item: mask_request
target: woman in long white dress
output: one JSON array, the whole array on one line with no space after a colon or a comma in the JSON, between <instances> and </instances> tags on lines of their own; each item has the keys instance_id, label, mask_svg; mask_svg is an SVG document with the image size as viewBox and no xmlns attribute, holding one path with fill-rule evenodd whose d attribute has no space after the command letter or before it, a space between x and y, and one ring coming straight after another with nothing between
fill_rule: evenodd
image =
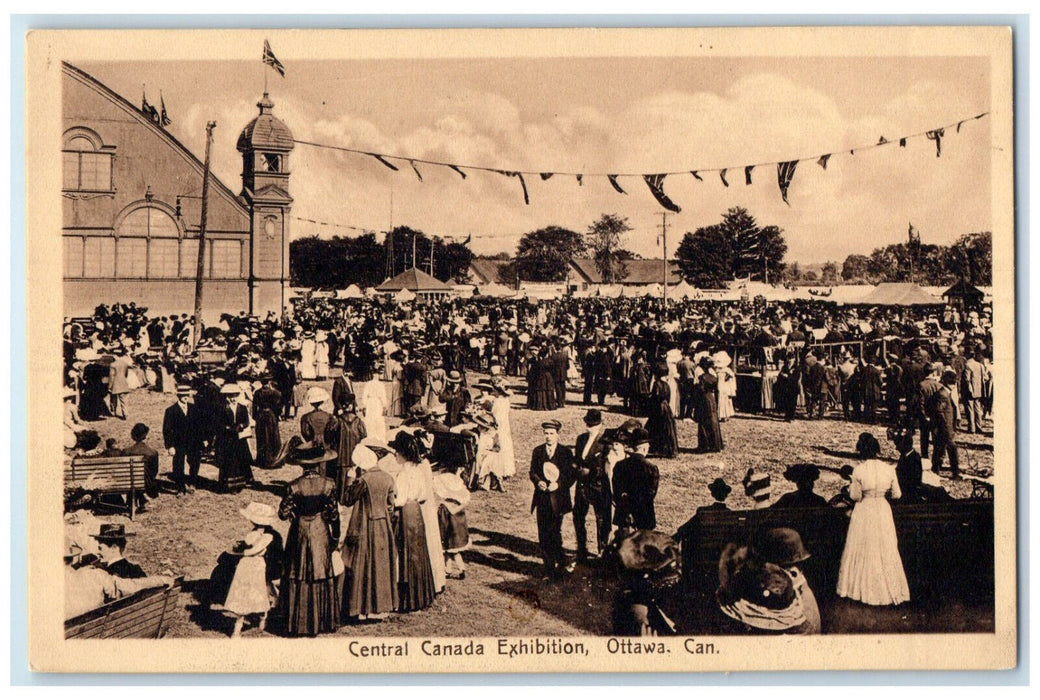
<instances>
[{"instance_id":1,"label":"woman in long white dress","mask_svg":"<svg viewBox=\"0 0 1040 700\"><path fill-rule=\"evenodd\" d=\"M880 453L880 444L870 433L862 433L856 448L863 460L854 468L849 494L856 503L852 512L845 546L840 565L837 589L838 595L875 606L897 605L910 599L909 589L898 548L897 536L891 509L885 495L890 493L893 499L901 498L901 493L894 466L877 458Z\"/></svg>"},{"instance_id":2,"label":"woman in long white dress","mask_svg":"<svg viewBox=\"0 0 1040 700\"><path fill-rule=\"evenodd\" d=\"M498 440L498 450L500 454L500 464L497 472L500 477L507 478L514 476L516 472L515 455L512 436L510 413L511 409L510 394L501 381L496 381L493 376L492 383L496 390L492 402L491 413L497 426Z\"/></svg>"},{"instance_id":3,"label":"woman in long white dress","mask_svg":"<svg viewBox=\"0 0 1040 700\"><path fill-rule=\"evenodd\" d=\"M378 380L372 379L366 382L355 382L355 389L357 393L359 407L366 430L368 436L374 440L385 443L387 439L386 404L386 398L385 385Z\"/></svg>"},{"instance_id":4,"label":"woman in long white dress","mask_svg":"<svg viewBox=\"0 0 1040 700\"><path fill-rule=\"evenodd\" d=\"M301 354L301 359L299 365L299 375L302 380L314 380L316 377L316 368L315 364L316 356L316 341L312 332L306 332L303 337L300 350Z\"/></svg>"},{"instance_id":5,"label":"woman in long white dress","mask_svg":"<svg viewBox=\"0 0 1040 700\"><path fill-rule=\"evenodd\" d=\"M320 380L326 379L329 374L329 347L327 341L327 333L324 331L319 331L316 336L315 351L315 368L316 378Z\"/></svg>"},{"instance_id":6,"label":"woman in long white dress","mask_svg":"<svg viewBox=\"0 0 1040 700\"><path fill-rule=\"evenodd\" d=\"M682 351L677 348L672 348L667 351L665 355L665 360L668 370L666 381L669 387L670 393L670 397L669 401L673 415L679 416L679 396L678 381L679 375L677 367L678 362L682 359Z\"/></svg>"},{"instance_id":7,"label":"woman in long white dress","mask_svg":"<svg viewBox=\"0 0 1040 700\"><path fill-rule=\"evenodd\" d=\"M732 359L726 351L720 351L713 356L718 380L719 404L718 408L720 423L735 415L733 402L736 392L736 377L731 367Z\"/></svg>"}]
</instances>

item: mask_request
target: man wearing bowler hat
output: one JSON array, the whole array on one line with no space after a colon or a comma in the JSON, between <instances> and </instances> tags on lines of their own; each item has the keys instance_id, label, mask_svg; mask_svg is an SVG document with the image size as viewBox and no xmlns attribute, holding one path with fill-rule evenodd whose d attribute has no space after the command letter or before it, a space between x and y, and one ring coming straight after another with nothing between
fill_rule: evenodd
<instances>
[{"instance_id":1,"label":"man wearing bowler hat","mask_svg":"<svg viewBox=\"0 0 1040 700\"><path fill-rule=\"evenodd\" d=\"M98 566L107 573L125 579L143 578L147 575L141 567L128 561L124 557L128 536L133 536L132 533L127 533L123 524L101 524L98 534L92 537L97 540L100 560Z\"/></svg>"},{"instance_id":2,"label":"man wearing bowler hat","mask_svg":"<svg viewBox=\"0 0 1040 700\"><path fill-rule=\"evenodd\" d=\"M550 420L542 423L544 443L534 448L531 461L530 478L535 487L531 508L536 515L540 547L548 578L557 579L573 569L565 564L562 540L562 524L565 514L573 509L569 489L576 479L574 456L570 449L559 443L559 434L562 424L557 420Z\"/></svg>"},{"instance_id":3,"label":"man wearing bowler hat","mask_svg":"<svg viewBox=\"0 0 1040 700\"><path fill-rule=\"evenodd\" d=\"M190 386L182 384L177 386L177 401L165 410L162 430L164 446L173 459L172 477L180 493L193 492L198 476L201 458L202 438L200 434L199 411L195 403L191 401L192 391ZM185 479L185 464L186 460L189 468L189 476Z\"/></svg>"},{"instance_id":4,"label":"man wearing bowler hat","mask_svg":"<svg viewBox=\"0 0 1040 700\"><path fill-rule=\"evenodd\" d=\"M659 481L659 468L647 459L650 442L649 433L642 426L632 431L631 443L632 453L616 465L613 472L613 494L615 509L614 523L618 525L622 537L632 529L645 530L652 530L656 528L655 500Z\"/></svg>"},{"instance_id":5,"label":"man wearing bowler hat","mask_svg":"<svg viewBox=\"0 0 1040 700\"><path fill-rule=\"evenodd\" d=\"M586 518L591 504L595 517L598 554L602 554L610 535L612 506L610 484L605 471L605 462L607 445L602 422L602 415L600 409L589 409L583 418L588 430L577 437L574 456L577 470L573 512L573 519L578 548L578 560L583 561L588 559Z\"/></svg>"}]
</instances>

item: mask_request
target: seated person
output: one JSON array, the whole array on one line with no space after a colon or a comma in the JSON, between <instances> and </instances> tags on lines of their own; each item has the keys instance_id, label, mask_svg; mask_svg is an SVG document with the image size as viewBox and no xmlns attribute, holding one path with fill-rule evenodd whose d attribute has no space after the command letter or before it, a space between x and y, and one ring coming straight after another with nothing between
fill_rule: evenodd
<instances>
[{"instance_id":1,"label":"seated person","mask_svg":"<svg viewBox=\"0 0 1040 700\"><path fill-rule=\"evenodd\" d=\"M98 543L99 562L97 566L108 574L126 579L145 578L146 574L141 567L128 561L124 557L128 534L122 524L102 524L99 533L93 537Z\"/></svg>"},{"instance_id":2,"label":"seated person","mask_svg":"<svg viewBox=\"0 0 1040 700\"><path fill-rule=\"evenodd\" d=\"M159 493L156 481L159 470L159 455L157 451L145 442L149 433L149 427L143 423L137 423L132 427L131 436L134 444L123 451L125 455L139 455L144 457L145 463L145 493L138 493L138 506L142 508L149 498L157 498Z\"/></svg>"},{"instance_id":3,"label":"seated person","mask_svg":"<svg viewBox=\"0 0 1040 700\"><path fill-rule=\"evenodd\" d=\"M115 576L96 566L78 566L83 550L73 542L67 542L65 557L65 620L70 619L100 607L113 600L150 588L173 585L173 578L169 576L156 576L128 579Z\"/></svg>"},{"instance_id":4,"label":"seated person","mask_svg":"<svg viewBox=\"0 0 1040 700\"><path fill-rule=\"evenodd\" d=\"M902 429L890 429L889 437L900 452L900 457L896 467L896 473L902 494L897 502L907 504L915 503L948 502L954 500L944 488L923 483L923 471L922 458L914 447L913 432L912 427Z\"/></svg>"},{"instance_id":5,"label":"seated person","mask_svg":"<svg viewBox=\"0 0 1040 700\"><path fill-rule=\"evenodd\" d=\"M699 507L696 512L699 513L703 511L731 511L725 502L732 490L732 489L723 478L717 478L709 484L708 488L715 502L709 505Z\"/></svg>"},{"instance_id":6,"label":"seated person","mask_svg":"<svg viewBox=\"0 0 1040 700\"><path fill-rule=\"evenodd\" d=\"M783 495L774 502L772 508L796 508L823 507L827 506L827 500L814 492L814 485L819 477L819 467L809 464L795 464L788 467L784 473L784 478L796 484L797 490Z\"/></svg>"}]
</instances>

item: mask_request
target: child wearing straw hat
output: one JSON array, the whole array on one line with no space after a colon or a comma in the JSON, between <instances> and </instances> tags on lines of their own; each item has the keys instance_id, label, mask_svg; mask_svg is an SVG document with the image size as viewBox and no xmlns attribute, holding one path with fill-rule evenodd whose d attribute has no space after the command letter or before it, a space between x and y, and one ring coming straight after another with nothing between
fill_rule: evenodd
<instances>
[{"instance_id":1,"label":"child wearing straw hat","mask_svg":"<svg viewBox=\"0 0 1040 700\"><path fill-rule=\"evenodd\" d=\"M231 638L239 638L247 619L256 617L258 629L265 629L267 616L270 609L273 590L273 580L269 575L280 564L274 560L280 558L278 550L282 549L281 538L272 528L276 515L273 506L252 501L248 506L239 510L239 514L253 524L253 529L228 552L239 557L223 606L225 610L235 615L236 619Z\"/></svg>"}]
</instances>

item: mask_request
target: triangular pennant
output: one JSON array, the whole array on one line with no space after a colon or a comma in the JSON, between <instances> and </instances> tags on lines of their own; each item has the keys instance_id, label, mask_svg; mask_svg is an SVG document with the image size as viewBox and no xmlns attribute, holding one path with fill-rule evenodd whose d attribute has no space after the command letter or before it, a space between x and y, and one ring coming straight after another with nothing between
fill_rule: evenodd
<instances>
[{"instance_id":1,"label":"triangular pennant","mask_svg":"<svg viewBox=\"0 0 1040 700\"><path fill-rule=\"evenodd\" d=\"M695 171L690 171L692 176L697 180L699 181L703 181L703 179L700 175L698 171L694 170Z\"/></svg>"},{"instance_id":2,"label":"triangular pennant","mask_svg":"<svg viewBox=\"0 0 1040 700\"><path fill-rule=\"evenodd\" d=\"M936 153L937 157L941 157L941 141L944 135L944 127L927 132L926 136L930 140L936 141Z\"/></svg>"},{"instance_id":3,"label":"triangular pennant","mask_svg":"<svg viewBox=\"0 0 1040 700\"><path fill-rule=\"evenodd\" d=\"M420 181L424 181L421 173L418 169L414 160L410 160L409 162L415 173Z\"/></svg>"},{"instance_id":4,"label":"triangular pennant","mask_svg":"<svg viewBox=\"0 0 1040 700\"><path fill-rule=\"evenodd\" d=\"M820 157L817 162L824 170L826 170L828 162L832 154L825 154Z\"/></svg>"},{"instance_id":5,"label":"triangular pennant","mask_svg":"<svg viewBox=\"0 0 1040 700\"><path fill-rule=\"evenodd\" d=\"M446 166L458 173L463 179L467 179L467 174L461 170L458 166L449 164Z\"/></svg>"},{"instance_id":6,"label":"triangular pennant","mask_svg":"<svg viewBox=\"0 0 1040 700\"><path fill-rule=\"evenodd\" d=\"M727 169L723 169L719 171L720 178L725 187L729 187L729 184L726 178Z\"/></svg>"},{"instance_id":7,"label":"triangular pennant","mask_svg":"<svg viewBox=\"0 0 1040 700\"><path fill-rule=\"evenodd\" d=\"M789 205L788 196L788 191L796 169L798 161L794 160L777 164L778 183L784 202Z\"/></svg>"},{"instance_id":8,"label":"triangular pennant","mask_svg":"<svg viewBox=\"0 0 1040 700\"><path fill-rule=\"evenodd\" d=\"M617 181L618 175L607 175L608 179L613 188L618 192L622 194L627 194L625 190L621 187Z\"/></svg>"},{"instance_id":9,"label":"triangular pennant","mask_svg":"<svg viewBox=\"0 0 1040 700\"><path fill-rule=\"evenodd\" d=\"M755 166L751 165L749 166L745 166L744 170L745 174L745 185L752 185L752 172Z\"/></svg>"},{"instance_id":10,"label":"triangular pennant","mask_svg":"<svg viewBox=\"0 0 1040 700\"><path fill-rule=\"evenodd\" d=\"M581 174L577 174L576 177L577 183L578 181L579 186L582 186L583 182L583 175Z\"/></svg>"},{"instance_id":11,"label":"triangular pennant","mask_svg":"<svg viewBox=\"0 0 1040 700\"><path fill-rule=\"evenodd\" d=\"M369 153L368 155L372 156L384 165L390 169L398 172L399 168L387 160L379 154L373 153Z\"/></svg>"},{"instance_id":12,"label":"triangular pennant","mask_svg":"<svg viewBox=\"0 0 1040 700\"><path fill-rule=\"evenodd\" d=\"M554 174L555 173L549 172L542 172L544 173L540 173L541 181L545 181L551 178Z\"/></svg>"},{"instance_id":13,"label":"triangular pennant","mask_svg":"<svg viewBox=\"0 0 1040 700\"><path fill-rule=\"evenodd\" d=\"M877 145L883 145L889 143L889 142L882 134L879 139Z\"/></svg>"},{"instance_id":14,"label":"triangular pennant","mask_svg":"<svg viewBox=\"0 0 1040 700\"><path fill-rule=\"evenodd\" d=\"M678 213L682 210L680 207L670 200L663 190L663 183L667 174L654 174L652 175L643 175L644 179L655 198L663 207L673 212Z\"/></svg>"}]
</instances>

